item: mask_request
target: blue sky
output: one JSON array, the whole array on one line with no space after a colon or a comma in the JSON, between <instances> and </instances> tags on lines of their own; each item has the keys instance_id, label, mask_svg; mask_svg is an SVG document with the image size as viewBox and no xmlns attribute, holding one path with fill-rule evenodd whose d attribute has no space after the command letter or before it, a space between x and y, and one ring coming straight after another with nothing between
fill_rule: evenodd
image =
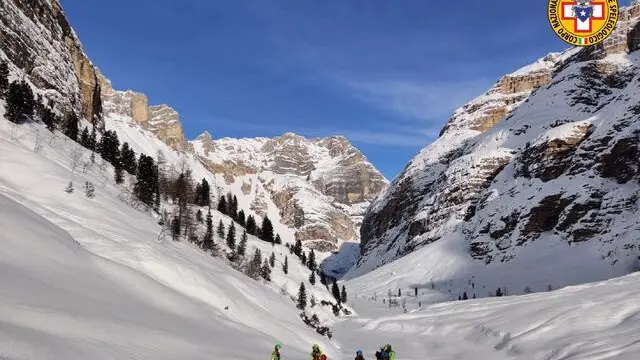
<instances>
[{"instance_id":1,"label":"blue sky","mask_svg":"<svg viewBox=\"0 0 640 360\"><path fill-rule=\"evenodd\" d=\"M374 0L114 0L105 1L62 0L65 10L92 60L112 81L116 89L131 89L147 93L152 104L167 103L179 111L188 137L193 138L206 129L215 137L239 137L274 136L290 131L309 136L346 135L391 180L419 150L434 139L455 108L484 91L500 77L546 54L566 47L550 30L546 17L546 1L484 1Z\"/></svg>"}]
</instances>

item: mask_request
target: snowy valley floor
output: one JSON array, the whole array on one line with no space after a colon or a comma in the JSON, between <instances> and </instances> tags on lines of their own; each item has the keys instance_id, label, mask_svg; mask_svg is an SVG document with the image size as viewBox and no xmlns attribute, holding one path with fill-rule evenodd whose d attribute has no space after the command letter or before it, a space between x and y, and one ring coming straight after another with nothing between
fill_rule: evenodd
<instances>
[{"instance_id":1,"label":"snowy valley floor","mask_svg":"<svg viewBox=\"0 0 640 360\"><path fill-rule=\"evenodd\" d=\"M346 321L339 326L336 336L342 344L357 345L369 349L387 341L394 344L403 359L541 359L549 360L570 359L621 359L628 360L640 358L640 272L628 276L599 283L570 287L556 291L520 296L481 299L462 302L452 302L433 305L405 314L400 314L398 309L389 310L382 305L379 298L377 302L370 299L354 299L354 307L361 317ZM393 310L398 315L389 315Z\"/></svg>"},{"instance_id":2,"label":"snowy valley floor","mask_svg":"<svg viewBox=\"0 0 640 360\"><path fill-rule=\"evenodd\" d=\"M246 360L267 359L275 341L284 344L283 359L305 359L312 343L318 343L325 348L330 359L351 359L356 349L364 349L369 360L377 347L389 341L396 349L399 360L462 359L584 360L607 359L640 359L640 273L602 282L523 296L435 304L404 314L368 297L373 284L355 284L367 277L352 279L354 294L350 302L359 315L338 320L333 326L334 338L330 341L319 336L301 322L292 301L273 288L251 280L185 242L157 241L158 227L154 219L119 200L122 190L112 185L111 175L106 176L98 169L73 174L69 160L74 149L61 138L38 153L32 150L34 129L24 128L17 136L4 120L0 124L0 319L0 358L11 360L117 360L132 359L177 360L220 359ZM80 186L86 179L96 183L96 198L86 199ZM77 190L72 195L62 191L71 178ZM416 309L415 300L408 296L408 309ZM285 280L278 274L274 282Z\"/></svg>"}]
</instances>

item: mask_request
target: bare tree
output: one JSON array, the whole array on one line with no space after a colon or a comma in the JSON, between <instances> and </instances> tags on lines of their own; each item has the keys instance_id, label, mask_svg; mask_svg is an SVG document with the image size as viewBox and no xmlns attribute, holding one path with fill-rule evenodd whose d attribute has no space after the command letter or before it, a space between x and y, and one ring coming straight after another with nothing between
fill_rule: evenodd
<instances>
[{"instance_id":1,"label":"bare tree","mask_svg":"<svg viewBox=\"0 0 640 360\"><path fill-rule=\"evenodd\" d=\"M73 146L72 151L70 156L71 168L72 173L75 173L76 168L80 165L81 159L84 152L84 148L80 145L76 143Z\"/></svg>"},{"instance_id":2,"label":"bare tree","mask_svg":"<svg viewBox=\"0 0 640 360\"><path fill-rule=\"evenodd\" d=\"M43 143L43 138L44 136L39 128L35 128L34 133L34 135L33 152L37 154L38 153L42 150L43 146L42 141Z\"/></svg>"},{"instance_id":3,"label":"bare tree","mask_svg":"<svg viewBox=\"0 0 640 360\"><path fill-rule=\"evenodd\" d=\"M166 242L164 241L168 238L167 237L171 236L170 229L170 221L168 215L166 212L162 213L161 218L159 222L159 224L161 227L160 233L158 234L157 241L162 242Z\"/></svg>"},{"instance_id":4,"label":"bare tree","mask_svg":"<svg viewBox=\"0 0 640 360\"><path fill-rule=\"evenodd\" d=\"M16 141L20 140L19 139L19 125L15 123L12 123L11 128L10 136L11 140Z\"/></svg>"},{"instance_id":5,"label":"bare tree","mask_svg":"<svg viewBox=\"0 0 640 360\"><path fill-rule=\"evenodd\" d=\"M48 140L50 141L48 143L49 147L54 147L55 145L55 143L58 138L58 137L55 131L53 132L51 132Z\"/></svg>"},{"instance_id":6,"label":"bare tree","mask_svg":"<svg viewBox=\"0 0 640 360\"><path fill-rule=\"evenodd\" d=\"M107 185L106 184L107 180L111 177L107 175L107 169L109 164L105 160L100 157L100 159L98 163L98 168L100 171L101 176L102 174L102 182L100 186L103 188Z\"/></svg>"},{"instance_id":7,"label":"bare tree","mask_svg":"<svg viewBox=\"0 0 640 360\"><path fill-rule=\"evenodd\" d=\"M85 174L87 173L89 169L93 166L93 163L90 158L85 158L82 165L82 173Z\"/></svg>"}]
</instances>

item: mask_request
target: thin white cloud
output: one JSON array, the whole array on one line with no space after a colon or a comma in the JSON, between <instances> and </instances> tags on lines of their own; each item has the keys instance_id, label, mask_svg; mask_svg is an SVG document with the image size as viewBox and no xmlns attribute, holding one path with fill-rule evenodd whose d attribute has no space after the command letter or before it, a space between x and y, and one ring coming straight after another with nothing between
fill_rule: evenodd
<instances>
[{"instance_id":1,"label":"thin white cloud","mask_svg":"<svg viewBox=\"0 0 640 360\"><path fill-rule=\"evenodd\" d=\"M466 81L455 81L438 83L420 82L401 79L367 80L355 80L337 75L336 80L342 85L353 92L353 96L375 106L392 112L405 118L416 120L427 120L436 121L443 125L455 109L474 97L479 95L488 88L489 81L482 79L473 79Z\"/></svg>"},{"instance_id":2,"label":"thin white cloud","mask_svg":"<svg viewBox=\"0 0 640 360\"><path fill-rule=\"evenodd\" d=\"M386 147L407 148L421 148L425 146L436 138L440 129L430 128L418 128L414 129L407 127L403 127L399 126L392 129L361 130L357 129L316 128L301 129L299 134L309 137L323 137L335 135L340 135L344 136L353 143L358 144L362 144L377 145Z\"/></svg>"},{"instance_id":3,"label":"thin white cloud","mask_svg":"<svg viewBox=\"0 0 640 360\"><path fill-rule=\"evenodd\" d=\"M419 148L426 146L433 139L428 136L424 136L406 133L395 133L368 131L345 131L344 134L349 140L355 143L373 144L376 145L392 147Z\"/></svg>"}]
</instances>

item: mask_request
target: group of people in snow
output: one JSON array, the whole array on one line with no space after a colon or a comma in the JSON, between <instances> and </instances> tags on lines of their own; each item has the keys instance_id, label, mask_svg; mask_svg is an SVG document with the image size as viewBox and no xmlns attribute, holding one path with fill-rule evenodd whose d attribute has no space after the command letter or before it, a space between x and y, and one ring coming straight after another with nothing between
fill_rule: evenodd
<instances>
[{"instance_id":1,"label":"group of people in snow","mask_svg":"<svg viewBox=\"0 0 640 360\"><path fill-rule=\"evenodd\" d=\"M390 344L387 344L382 347L375 354L376 360L395 360L395 353ZM311 356L310 360L327 360L327 356L323 353L318 345L314 344L312 347ZM275 345L274 350L271 357L271 360L281 360L280 349L283 347L279 343ZM357 350L355 360L365 360L362 350Z\"/></svg>"}]
</instances>

